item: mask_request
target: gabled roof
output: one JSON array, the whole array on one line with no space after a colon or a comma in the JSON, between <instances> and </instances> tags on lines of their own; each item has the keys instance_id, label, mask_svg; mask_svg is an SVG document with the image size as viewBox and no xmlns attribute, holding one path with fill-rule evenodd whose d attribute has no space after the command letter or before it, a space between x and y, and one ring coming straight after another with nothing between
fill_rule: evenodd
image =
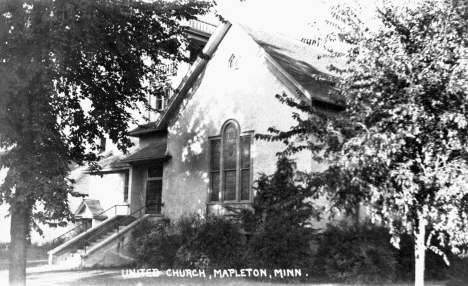
<instances>
[{"instance_id":1,"label":"gabled roof","mask_svg":"<svg viewBox=\"0 0 468 286\"><path fill-rule=\"evenodd\" d=\"M121 162L121 159L129 155L127 154L128 155L125 155L119 152L116 154L112 153L108 156L107 156L99 161L98 164L101 168L100 172L114 170L112 171L120 170L124 170L129 169L129 165ZM129 154L131 154L137 151L137 147L133 147L128 150Z\"/></svg>"},{"instance_id":2,"label":"gabled roof","mask_svg":"<svg viewBox=\"0 0 468 286\"><path fill-rule=\"evenodd\" d=\"M88 168L88 166L80 166L76 165L71 167L71 170L69 175L68 178L74 180L75 182L80 180L84 175L84 174Z\"/></svg>"},{"instance_id":3,"label":"gabled roof","mask_svg":"<svg viewBox=\"0 0 468 286\"><path fill-rule=\"evenodd\" d=\"M267 59L290 81L308 98L312 100L312 104L321 108L338 111L344 109L345 99L333 92L335 88L323 80L333 76L328 71L328 66L333 64L339 67L344 65L336 60L323 57L319 60L320 52L296 39L290 38L280 34L256 30L245 25L239 25L265 52ZM217 30L213 34L202 52L203 57L199 58L192 66L180 85L177 93L173 96L169 102L167 110L154 122L141 126L129 132L131 136L138 136L155 132L159 132L166 129L168 121L171 115L180 105L197 77L204 69L206 65L224 37L230 29L231 23L227 22L218 26Z\"/></svg>"},{"instance_id":4,"label":"gabled roof","mask_svg":"<svg viewBox=\"0 0 468 286\"><path fill-rule=\"evenodd\" d=\"M167 110L163 113L162 113L156 122L150 123L145 126L146 130L141 130L141 126L129 132L131 136L139 136L148 134L154 132L159 132L167 130L167 122L172 113L177 110L188 92L211 58L221 42L231 27L231 23L227 22L219 25L208 41L199 57L190 68L186 76L182 80L179 86L176 90L179 91L169 100Z\"/></svg>"},{"instance_id":5,"label":"gabled roof","mask_svg":"<svg viewBox=\"0 0 468 286\"><path fill-rule=\"evenodd\" d=\"M313 100L335 105L339 106L343 106L345 102L343 97L335 92L334 88L324 80L334 76L330 72L328 68L331 64L338 67L345 65L336 58L323 57L324 53L309 45L303 43L296 39L277 33L258 30L242 24L239 24L251 37L267 54L270 58L281 70L291 80L295 83L299 90L307 94Z\"/></svg>"},{"instance_id":6,"label":"gabled roof","mask_svg":"<svg viewBox=\"0 0 468 286\"><path fill-rule=\"evenodd\" d=\"M89 166L85 173L97 174L108 173L123 172L129 170L130 165L122 160L126 158L137 152L139 150L138 146L134 146L127 150L127 154L123 154L122 152L118 152L111 151L107 154L98 163L100 170L96 171L92 171Z\"/></svg>"},{"instance_id":7,"label":"gabled roof","mask_svg":"<svg viewBox=\"0 0 468 286\"><path fill-rule=\"evenodd\" d=\"M75 217L80 218L86 218L103 219L107 219L107 215L104 213L104 210L101 205L99 200L91 199L84 199L78 207L75 213Z\"/></svg>"}]
</instances>

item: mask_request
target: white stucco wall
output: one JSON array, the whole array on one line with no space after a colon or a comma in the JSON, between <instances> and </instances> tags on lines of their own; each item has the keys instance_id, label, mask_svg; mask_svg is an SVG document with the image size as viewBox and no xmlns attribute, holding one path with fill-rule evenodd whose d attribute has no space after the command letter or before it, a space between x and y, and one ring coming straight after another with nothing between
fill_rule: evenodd
<instances>
[{"instance_id":1,"label":"white stucco wall","mask_svg":"<svg viewBox=\"0 0 468 286\"><path fill-rule=\"evenodd\" d=\"M267 133L268 128L274 126L281 130L289 130L295 123L291 116L294 110L278 101L274 96L283 92L293 95L294 89L284 85L272 71L276 69L265 59L263 50L240 28L233 25L214 55L190 91L177 116L173 117L169 125L168 150L172 157L165 167L163 189L164 214L170 217L175 217L192 212L204 212L209 186L209 136L219 136L223 124L230 119L234 119L240 124L241 132L250 131L257 133ZM260 171L270 175L276 168L276 152L284 150L285 146L281 143L255 140L252 151L254 181ZM299 169L310 171L312 167L310 153L304 152L295 156ZM228 69L228 61L233 53L239 58L238 69Z\"/></svg>"}]
</instances>

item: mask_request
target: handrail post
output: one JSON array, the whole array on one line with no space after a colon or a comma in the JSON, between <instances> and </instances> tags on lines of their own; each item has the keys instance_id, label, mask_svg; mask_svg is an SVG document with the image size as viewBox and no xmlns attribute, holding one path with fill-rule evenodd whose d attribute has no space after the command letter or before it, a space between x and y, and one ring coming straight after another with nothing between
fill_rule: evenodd
<instances>
[{"instance_id":1,"label":"handrail post","mask_svg":"<svg viewBox=\"0 0 468 286\"><path fill-rule=\"evenodd\" d=\"M88 225L89 222L91 227L92 225L92 217L91 219L87 219L89 220L84 219L84 222L78 225L71 229L59 236L54 238L52 241L52 245L58 238L62 237L67 234L76 229L85 225L85 232L88 231L89 228ZM115 208L115 213L117 213L116 208L117 210L117 206L123 206L121 205L115 205L111 207L96 215L96 217L101 215L101 214L105 213L113 208ZM127 206L129 206L128 203Z\"/></svg>"}]
</instances>

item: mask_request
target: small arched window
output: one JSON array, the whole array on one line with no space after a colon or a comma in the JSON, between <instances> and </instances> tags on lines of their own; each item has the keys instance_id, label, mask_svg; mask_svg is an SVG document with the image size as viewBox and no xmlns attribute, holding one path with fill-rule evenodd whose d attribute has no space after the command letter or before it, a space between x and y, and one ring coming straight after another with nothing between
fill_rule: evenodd
<instances>
[{"instance_id":1,"label":"small arched window","mask_svg":"<svg viewBox=\"0 0 468 286\"><path fill-rule=\"evenodd\" d=\"M228 61L228 68L231 69L237 69L238 67L238 58L233 54L232 54Z\"/></svg>"},{"instance_id":2,"label":"small arched window","mask_svg":"<svg viewBox=\"0 0 468 286\"><path fill-rule=\"evenodd\" d=\"M209 202L233 202L250 201L251 195L251 151L252 137L250 133L240 134L240 128L237 122L233 120L229 120L224 125L219 136L212 138L210 152L211 157L210 193Z\"/></svg>"}]
</instances>

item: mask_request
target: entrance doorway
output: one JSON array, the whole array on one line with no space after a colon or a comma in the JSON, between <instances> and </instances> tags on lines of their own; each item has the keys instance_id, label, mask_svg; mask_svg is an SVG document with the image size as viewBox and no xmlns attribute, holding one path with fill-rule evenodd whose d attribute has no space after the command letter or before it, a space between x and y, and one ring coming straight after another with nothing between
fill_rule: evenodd
<instances>
[{"instance_id":1,"label":"entrance doorway","mask_svg":"<svg viewBox=\"0 0 468 286\"><path fill-rule=\"evenodd\" d=\"M146 189L146 214L161 214L161 208L162 186L163 172L163 168L162 164L153 165L148 167L148 171Z\"/></svg>"}]
</instances>

